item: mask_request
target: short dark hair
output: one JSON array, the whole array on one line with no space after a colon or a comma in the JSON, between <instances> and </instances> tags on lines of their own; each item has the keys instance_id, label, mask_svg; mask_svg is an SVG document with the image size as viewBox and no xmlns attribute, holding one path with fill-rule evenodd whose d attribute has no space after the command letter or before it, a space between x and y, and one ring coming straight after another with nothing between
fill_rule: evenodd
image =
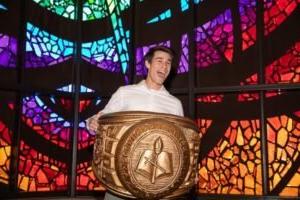
<instances>
[{"instance_id":1,"label":"short dark hair","mask_svg":"<svg viewBox=\"0 0 300 200\"><path fill-rule=\"evenodd\" d=\"M150 63L151 62L155 52L158 51L162 51L168 53L171 57L172 59L172 61L175 55L174 49L173 51L171 48L164 46L156 46L149 49L149 50L144 57L144 61L146 61Z\"/></svg>"}]
</instances>

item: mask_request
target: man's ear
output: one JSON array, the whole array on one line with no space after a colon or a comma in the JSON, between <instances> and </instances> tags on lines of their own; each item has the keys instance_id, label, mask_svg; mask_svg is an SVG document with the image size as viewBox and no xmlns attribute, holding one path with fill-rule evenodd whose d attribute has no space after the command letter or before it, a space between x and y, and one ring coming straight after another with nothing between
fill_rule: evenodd
<instances>
[{"instance_id":1,"label":"man's ear","mask_svg":"<svg viewBox=\"0 0 300 200\"><path fill-rule=\"evenodd\" d=\"M147 61L145 61L145 65L148 70L149 70L150 66L150 63Z\"/></svg>"}]
</instances>

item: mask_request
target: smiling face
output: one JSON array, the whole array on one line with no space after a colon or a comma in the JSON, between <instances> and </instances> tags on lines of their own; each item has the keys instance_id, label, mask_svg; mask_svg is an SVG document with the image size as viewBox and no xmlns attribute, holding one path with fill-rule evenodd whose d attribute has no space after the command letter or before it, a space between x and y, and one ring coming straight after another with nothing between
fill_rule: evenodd
<instances>
[{"instance_id":1,"label":"smiling face","mask_svg":"<svg viewBox=\"0 0 300 200\"><path fill-rule=\"evenodd\" d=\"M164 82L168 76L170 72L171 68L172 58L170 54L166 52L158 50L154 52L154 54L152 58L149 62L147 60L145 63L148 70L148 74L146 79L146 83L149 88L153 89L158 90L162 87Z\"/></svg>"}]
</instances>

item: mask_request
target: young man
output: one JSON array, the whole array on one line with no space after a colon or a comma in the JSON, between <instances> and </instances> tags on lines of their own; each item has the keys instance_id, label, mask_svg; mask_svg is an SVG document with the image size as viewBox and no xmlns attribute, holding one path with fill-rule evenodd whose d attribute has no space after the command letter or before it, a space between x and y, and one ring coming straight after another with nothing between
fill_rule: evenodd
<instances>
[{"instance_id":1,"label":"young man","mask_svg":"<svg viewBox=\"0 0 300 200\"><path fill-rule=\"evenodd\" d=\"M156 46L158 47L151 48L145 56L144 58L145 62L148 72L146 79L137 84L129 85L120 87L112 96L105 108L101 111L95 115L88 119L88 129L91 130L96 131L98 127L97 120L101 115L114 112L125 111L148 111L161 113L172 114L180 116L183 116L183 110L181 102L177 98L173 96L167 91L163 85L171 70L172 61L174 56L173 52L170 48L162 46ZM105 200L119 200L121 199L108 193L106 193Z\"/></svg>"}]
</instances>

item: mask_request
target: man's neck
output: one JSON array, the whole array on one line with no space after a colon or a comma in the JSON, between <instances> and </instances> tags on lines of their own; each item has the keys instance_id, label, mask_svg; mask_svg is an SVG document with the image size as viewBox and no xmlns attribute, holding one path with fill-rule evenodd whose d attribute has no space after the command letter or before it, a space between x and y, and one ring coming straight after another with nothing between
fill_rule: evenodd
<instances>
[{"instance_id":1,"label":"man's neck","mask_svg":"<svg viewBox=\"0 0 300 200\"><path fill-rule=\"evenodd\" d=\"M148 89L159 90L164 86L162 85L155 84L152 82L150 81L152 80L146 79L145 82Z\"/></svg>"}]
</instances>

